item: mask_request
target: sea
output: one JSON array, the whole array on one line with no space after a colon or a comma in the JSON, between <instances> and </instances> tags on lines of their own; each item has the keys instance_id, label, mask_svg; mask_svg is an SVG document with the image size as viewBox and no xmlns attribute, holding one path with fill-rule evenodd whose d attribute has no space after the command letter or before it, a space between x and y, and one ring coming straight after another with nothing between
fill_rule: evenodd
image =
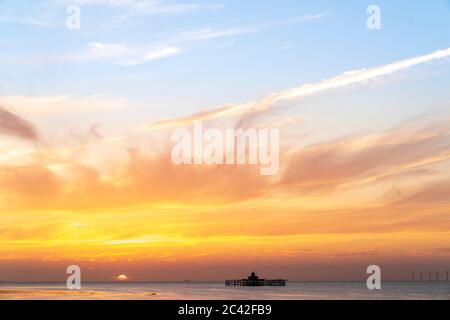
<instances>
[{"instance_id":1,"label":"sea","mask_svg":"<svg viewBox=\"0 0 450 320\"><path fill-rule=\"evenodd\" d=\"M223 282L160 282L118 283L91 282L82 284L81 290L67 290L65 283L0 283L0 300L129 300L351 300L355 299L360 300L450 300L450 282L383 282L381 290L372 291L367 289L366 283L354 282L288 282L285 287L226 287Z\"/></svg>"}]
</instances>

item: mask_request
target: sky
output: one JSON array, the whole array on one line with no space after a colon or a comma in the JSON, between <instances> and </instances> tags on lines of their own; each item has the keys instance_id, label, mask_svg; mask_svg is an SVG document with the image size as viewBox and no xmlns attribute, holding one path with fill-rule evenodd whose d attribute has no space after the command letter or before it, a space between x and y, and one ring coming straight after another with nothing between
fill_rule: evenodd
<instances>
[{"instance_id":1,"label":"sky","mask_svg":"<svg viewBox=\"0 0 450 320\"><path fill-rule=\"evenodd\" d=\"M411 273L450 269L450 121L450 1L428 1L298 0L268 1L60 0L0 1L0 281L63 281L67 265L76 264L82 268L84 280L111 280L123 273L133 280L219 280L242 277L255 270L264 275L293 280L365 280L367 265L380 265L386 280L409 280ZM280 130L280 170L276 176L262 177L254 166L175 165L170 161L171 133L178 128L190 129L195 121L202 121L207 128L276 128ZM373 31L367 27L369 5L380 7L381 28ZM73 4L80 10L80 29L68 28L67 21L73 17Z\"/></svg>"}]
</instances>

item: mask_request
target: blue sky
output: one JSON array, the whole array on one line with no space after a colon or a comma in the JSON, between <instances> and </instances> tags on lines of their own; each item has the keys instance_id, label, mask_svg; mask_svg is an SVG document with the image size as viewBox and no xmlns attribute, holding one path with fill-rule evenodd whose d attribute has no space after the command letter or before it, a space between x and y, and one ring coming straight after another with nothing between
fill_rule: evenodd
<instances>
[{"instance_id":1,"label":"blue sky","mask_svg":"<svg viewBox=\"0 0 450 320\"><path fill-rule=\"evenodd\" d=\"M17 1L5 0L0 2L1 48L0 95L48 96L63 95L126 99L128 107L138 110L128 117L130 122L138 122L144 117L151 119L162 119L190 114L203 109L255 100L273 92L311 82L317 82L349 70L373 67L447 48L450 28L450 5L448 1L297 1L193 1L49 0ZM375 4L381 8L382 30L372 32L366 28L367 6ZM81 30L66 29L67 4L78 4L81 9ZM144 54L153 57L146 62L141 61Z\"/></svg>"},{"instance_id":2,"label":"blue sky","mask_svg":"<svg viewBox=\"0 0 450 320\"><path fill-rule=\"evenodd\" d=\"M112 280L115 274L129 274L131 279L156 280L154 271L174 274L173 279L215 279L221 263L224 271L232 265L243 270L256 263L276 271L273 276L297 280L300 272L312 280L339 280L359 277L369 264L393 264L385 273L388 279L410 279L411 273L426 270L447 270L450 250L442 245L449 243L450 143L450 1L312 0L308 1L214 0L0 0L0 274L7 279L56 280L55 261L86 262L90 280ZM204 121L204 128L280 128L280 173L267 179L255 174L252 166L176 166L170 159L174 128L192 129L194 121ZM81 9L81 30L70 30L66 27L67 7L76 3ZM381 10L381 30L367 29L368 5L377 5ZM341 269L348 264L351 268L333 275L330 270L332 260Z\"/></svg>"}]
</instances>

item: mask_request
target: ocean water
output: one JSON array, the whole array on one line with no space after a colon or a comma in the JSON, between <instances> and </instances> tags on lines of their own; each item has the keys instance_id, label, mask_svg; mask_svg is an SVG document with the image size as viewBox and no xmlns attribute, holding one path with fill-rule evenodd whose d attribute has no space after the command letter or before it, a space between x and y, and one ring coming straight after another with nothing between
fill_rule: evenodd
<instances>
[{"instance_id":1,"label":"ocean water","mask_svg":"<svg viewBox=\"0 0 450 320\"><path fill-rule=\"evenodd\" d=\"M376 291L369 291L364 283L354 282L288 282L287 287L225 287L224 282L145 282L143 283L88 283L82 284L82 290L76 291L67 290L64 283L30 283L10 284L6 283L0 284L0 300L13 299L47 300L51 299L74 300L119 299L148 300L248 300L313 300L360 299L367 300L382 299L393 300L416 299L431 299L450 300L450 282L386 282L382 284L382 290Z\"/></svg>"}]
</instances>

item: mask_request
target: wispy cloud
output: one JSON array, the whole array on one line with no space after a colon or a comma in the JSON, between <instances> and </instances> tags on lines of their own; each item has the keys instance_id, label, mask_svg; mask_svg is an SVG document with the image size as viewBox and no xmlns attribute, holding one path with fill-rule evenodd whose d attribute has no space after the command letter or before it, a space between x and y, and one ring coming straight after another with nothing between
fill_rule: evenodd
<instances>
[{"instance_id":1,"label":"wispy cloud","mask_svg":"<svg viewBox=\"0 0 450 320\"><path fill-rule=\"evenodd\" d=\"M34 26L43 27L50 27L51 23L46 21L34 19L35 18L17 17L10 17L0 16L0 23L8 23L21 24Z\"/></svg>"},{"instance_id":2,"label":"wispy cloud","mask_svg":"<svg viewBox=\"0 0 450 320\"><path fill-rule=\"evenodd\" d=\"M123 22L131 18L144 15L165 14L179 14L189 12L193 12L197 11L201 9L214 10L220 9L223 6L217 5L207 4L196 4L198 3L185 4L170 2L155 1L143 3L144 2L137 3L129 8L127 13L118 16L113 20L117 23Z\"/></svg>"},{"instance_id":3,"label":"wispy cloud","mask_svg":"<svg viewBox=\"0 0 450 320\"><path fill-rule=\"evenodd\" d=\"M330 79L326 79L317 84L309 84L296 88L292 89L280 94L276 99L276 101L293 99L318 93L322 91L343 87L353 84L360 83L379 77L384 76L422 64L436 60L442 59L450 56L450 48L442 50L436 51L432 53L408 59L377 67L366 69L353 70L342 74L336 77Z\"/></svg>"},{"instance_id":4,"label":"wispy cloud","mask_svg":"<svg viewBox=\"0 0 450 320\"><path fill-rule=\"evenodd\" d=\"M269 22L257 25L257 27L262 28L279 26L289 24L303 22L318 20L326 17L331 16L335 13L332 12L325 12L321 13L315 14L297 16L279 20Z\"/></svg>"},{"instance_id":5,"label":"wispy cloud","mask_svg":"<svg viewBox=\"0 0 450 320\"><path fill-rule=\"evenodd\" d=\"M155 45L149 49L144 47L138 48L133 48L120 44L110 44L98 42L89 43L87 51L67 56L68 60L83 60L112 59L117 63L126 66L131 66L143 64L151 61L161 59L180 54L184 51L176 44L200 41L206 41L220 38L231 37L245 34L261 32L265 29L279 25L312 20L321 18L329 15L325 13L316 15L296 17L267 23L257 25L218 30L209 27L198 30L181 33L171 39L164 41L159 45Z\"/></svg>"},{"instance_id":6,"label":"wispy cloud","mask_svg":"<svg viewBox=\"0 0 450 320\"><path fill-rule=\"evenodd\" d=\"M120 108L126 104L125 99L118 99L99 97L83 97L79 98L74 96L64 95L58 95L56 96L0 96L0 104L8 108L19 112L22 114L52 114L78 112L97 110L107 110Z\"/></svg>"},{"instance_id":7,"label":"wispy cloud","mask_svg":"<svg viewBox=\"0 0 450 320\"><path fill-rule=\"evenodd\" d=\"M51 58L52 61L71 62L77 62L101 60L108 61L119 65L128 66L133 66L142 64L180 54L183 50L181 48L173 46L155 46L150 48L142 47L132 47L122 44L112 43L90 42L85 49L75 53L70 53Z\"/></svg>"},{"instance_id":8,"label":"wispy cloud","mask_svg":"<svg viewBox=\"0 0 450 320\"><path fill-rule=\"evenodd\" d=\"M206 28L199 30L184 33L180 35L180 40L185 41L210 40L218 38L227 37L245 34L250 33L255 33L261 31L256 28L248 28L244 27L244 28L229 29L221 30L215 30L211 28Z\"/></svg>"},{"instance_id":9,"label":"wispy cloud","mask_svg":"<svg viewBox=\"0 0 450 320\"><path fill-rule=\"evenodd\" d=\"M90 42L82 49L75 51L55 54L35 55L31 56L25 55L12 55L4 54L0 55L0 59L5 63L16 64L46 64L75 63L97 61L102 61L118 65L127 66L135 66L181 54L184 50L177 46L165 44L146 46L138 46L134 47L126 44L116 43Z\"/></svg>"},{"instance_id":10,"label":"wispy cloud","mask_svg":"<svg viewBox=\"0 0 450 320\"><path fill-rule=\"evenodd\" d=\"M322 14L300 16L288 18L280 20L272 21L265 23L256 24L252 25L240 26L240 27L217 30L209 27L193 31L183 33L178 37L177 41L190 41L207 40L219 38L228 37L252 33L256 33L261 32L266 29L287 24L310 21L322 18L331 15L331 13L320 13Z\"/></svg>"},{"instance_id":11,"label":"wispy cloud","mask_svg":"<svg viewBox=\"0 0 450 320\"><path fill-rule=\"evenodd\" d=\"M203 3L182 3L174 1L154 0L149 0L145 1L141 0L55 0L56 3L62 5L68 5L72 4L90 6L106 6L120 10L121 13L113 18L113 23L120 23L137 16L162 14L169 15L178 14L197 11L201 9L210 10L216 10L222 8L223 5Z\"/></svg>"},{"instance_id":12,"label":"wispy cloud","mask_svg":"<svg viewBox=\"0 0 450 320\"><path fill-rule=\"evenodd\" d=\"M45 8L42 7L42 3L39 1L28 1L25 3L20 3L16 1L10 0L0 0L0 24L5 24L24 25L34 27L51 27L55 21L49 19L48 12Z\"/></svg>"},{"instance_id":13,"label":"wispy cloud","mask_svg":"<svg viewBox=\"0 0 450 320\"><path fill-rule=\"evenodd\" d=\"M180 54L182 51L180 48L172 46L167 46L159 48L146 52L137 58L138 59L124 61L122 64L127 66L131 66L138 65L161 59Z\"/></svg>"},{"instance_id":14,"label":"wispy cloud","mask_svg":"<svg viewBox=\"0 0 450 320\"><path fill-rule=\"evenodd\" d=\"M330 90L342 88L351 85L365 82L369 80L392 74L419 65L429 62L450 57L450 48L442 50L436 51L432 53L403 60L384 65L366 69L361 69L345 72L340 75L327 79L325 79L320 82L307 84L271 95L263 99L243 104L230 106L225 106L214 109L201 112L186 117L153 123L150 127L155 128L178 126L182 126L197 120L209 120L226 116L264 111L271 108L278 102L287 101L309 96Z\"/></svg>"},{"instance_id":15,"label":"wispy cloud","mask_svg":"<svg viewBox=\"0 0 450 320\"><path fill-rule=\"evenodd\" d=\"M109 61L116 64L126 66L134 66L177 55L186 51L183 47L191 46L195 43L223 38L231 38L247 34L262 32L267 29L287 24L316 20L330 15L330 13L323 13L319 14L299 16L257 24L219 29L210 27L206 27L195 30L179 32L170 37L154 43L137 44L112 43L100 41L94 41L86 44L85 48L64 53L28 56L30 55L9 55L5 52L1 59L8 63L30 64L39 63L55 63L78 62L100 60ZM137 14L164 13L179 13L199 7L219 8L221 5L191 4L180 4L170 1L141 1L133 0L129 1L121 0L80 0L76 1L56 0L49 3L60 5L67 5L72 4L98 6L102 5L131 11L125 15ZM32 19L23 19L0 17L0 21L18 21L24 23L42 26L48 26L52 24ZM52 6L48 5L45 10L51 10Z\"/></svg>"},{"instance_id":16,"label":"wispy cloud","mask_svg":"<svg viewBox=\"0 0 450 320\"><path fill-rule=\"evenodd\" d=\"M88 51L85 57L88 60L92 59L113 58L123 56L131 55L136 53L136 51L131 49L126 46L118 44L112 44L97 42L93 42L88 44Z\"/></svg>"},{"instance_id":17,"label":"wispy cloud","mask_svg":"<svg viewBox=\"0 0 450 320\"><path fill-rule=\"evenodd\" d=\"M288 164L280 182L285 187L290 186L289 189L303 194L328 193L340 186L373 182L397 174L407 173L413 175L424 174L418 169L440 162L450 160L450 127L446 118L441 121L417 122L408 123L392 130L380 134L361 137L354 137L335 140L307 147L289 154L286 160Z\"/></svg>"},{"instance_id":18,"label":"wispy cloud","mask_svg":"<svg viewBox=\"0 0 450 320\"><path fill-rule=\"evenodd\" d=\"M62 7L71 5L88 6L99 6L111 8L113 15L110 20L114 24L123 22L137 16L152 15L172 15L193 12L201 9L210 10L217 10L223 7L221 5L200 3L180 3L175 1L155 0L47 0L35 6L29 5L28 10L33 14L25 14L22 12L11 12L0 15L0 23L8 23L21 24L42 27L49 27L57 23L58 15Z\"/></svg>"},{"instance_id":19,"label":"wispy cloud","mask_svg":"<svg viewBox=\"0 0 450 320\"><path fill-rule=\"evenodd\" d=\"M7 110L0 107L0 134L5 134L11 136L16 137L27 140L36 141L39 139L39 135L34 125L29 122L21 117Z\"/></svg>"},{"instance_id":20,"label":"wispy cloud","mask_svg":"<svg viewBox=\"0 0 450 320\"><path fill-rule=\"evenodd\" d=\"M178 12L183 11L189 8L198 6L198 4L190 4L178 3L174 1L154 0L53 0L52 2L57 4L64 5L74 4L75 5L107 6L126 8L134 8L147 9L152 12L158 13L159 12Z\"/></svg>"}]
</instances>

